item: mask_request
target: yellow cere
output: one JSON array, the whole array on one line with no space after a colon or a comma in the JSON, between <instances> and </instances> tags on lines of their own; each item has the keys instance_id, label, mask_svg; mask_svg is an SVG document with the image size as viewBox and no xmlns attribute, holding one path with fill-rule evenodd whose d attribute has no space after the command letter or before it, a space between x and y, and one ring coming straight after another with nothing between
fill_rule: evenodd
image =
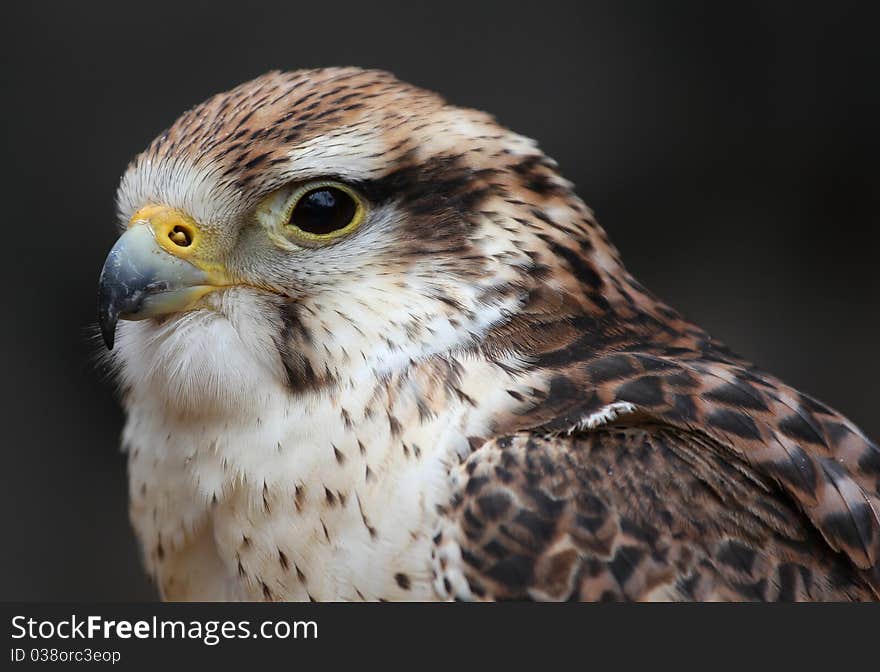
<instances>
[{"instance_id":1,"label":"yellow cere","mask_svg":"<svg viewBox=\"0 0 880 672\"><path fill-rule=\"evenodd\" d=\"M149 205L138 210L130 220L129 227L139 224L147 224L152 230L156 240L160 246L172 255L182 258L188 258L193 256L199 248L202 241L202 233L192 218L182 211L162 205Z\"/></svg>"}]
</instances>

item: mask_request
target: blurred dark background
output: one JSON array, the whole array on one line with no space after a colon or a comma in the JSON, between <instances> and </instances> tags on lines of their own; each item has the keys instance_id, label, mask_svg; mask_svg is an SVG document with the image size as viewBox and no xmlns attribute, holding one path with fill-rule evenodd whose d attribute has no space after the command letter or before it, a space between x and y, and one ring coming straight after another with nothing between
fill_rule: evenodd
<instances>
[{"instance_id":1,"label":"blurred dark background","mask_svg":"<svg viewBox=\"0 0 880 672\"><path fill-rule=\"evenodd\" d=\"M439 91L454 103L490 110L505 124L538 140L599 216L633 271L645 284L729 345L787 381L843 410L875 438L880 437L877 403L880 378L877 254L880 241L880 95L875 15L839 2L808 10L806 3L552 2L525 3L225 2L207 3L11 3L4 8L2 32L3 146L2 348L4 363L0 569L0 599L150 599L155 595L142 573L126 510L125 463L117 444L123 418L110 385L93 364L97 346L86 337L94 318L97 275L114 238L114 193L124 165L185 108L268 69L351 64L389 69L405 80Z\"/></svg>"}]
</instances>

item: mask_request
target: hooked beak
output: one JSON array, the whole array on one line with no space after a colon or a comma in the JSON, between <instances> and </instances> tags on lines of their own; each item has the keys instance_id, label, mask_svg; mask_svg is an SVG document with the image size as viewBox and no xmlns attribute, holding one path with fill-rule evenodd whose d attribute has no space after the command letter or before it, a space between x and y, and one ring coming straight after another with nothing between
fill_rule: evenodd
<instances>
[{"instance_id":1,"label":"hooked beak","mask_svg":"<svg viewBox=\"0 0 880 672\"><path fill-rule=\"evenodd\" d=\"M147 206L134 215L128 228L117 241L106 258L99 280L98 297L98 318L105 345L112 350L118 319L140 320L186 310L207 293L230 284L221 269L211 268L201 260L202 234L193 220L183 213L164 206Z\"/></svg>"}]
</instances>

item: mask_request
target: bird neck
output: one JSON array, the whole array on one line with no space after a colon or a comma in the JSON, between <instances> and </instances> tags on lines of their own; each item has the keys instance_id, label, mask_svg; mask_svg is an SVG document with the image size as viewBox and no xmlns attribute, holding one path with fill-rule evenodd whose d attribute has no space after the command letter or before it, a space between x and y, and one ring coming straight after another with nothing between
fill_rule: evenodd
<instances>
[{"instance_id":1,"label":"bird neck","mask_svg":"<svg viewBox=\"0 0 880 672\"><path fill-rule=\"evenodd\" d=\"M147 565L166 597L198 597L206 575L213 575L209 585L247 586L245 597L255 599L349 599L370 598L427 599L434 595L429 568L425 563L432 534L439 523L438 508L447 503L454 484L453 467L469 453L475 438L490 434L498 414L519 402L505 391L517 386L509 370L477 354L423 361L382 378L352 379L331 389L294 395L280 385L276 393L266 395L258 412L250 417L175 414L142 401L131 406L124 439L128 448L133 523L143 541ZM363 549L355 559L349 552L352 547ZM409 578L398 583L397 573Z\"/></svg>"}]
</instances>

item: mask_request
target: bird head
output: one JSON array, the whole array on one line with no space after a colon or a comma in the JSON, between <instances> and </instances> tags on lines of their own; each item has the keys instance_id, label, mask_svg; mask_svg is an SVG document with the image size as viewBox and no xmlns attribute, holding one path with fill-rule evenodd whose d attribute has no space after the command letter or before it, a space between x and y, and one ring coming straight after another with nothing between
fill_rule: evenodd
<instances>
[{"instance_id":1,"label":"bird head","mask_svg":"<svg viewBox=\"0 0 880 672\"><path fill-rule=\"evenodd\" d=\"M497 344L502 349L535 337L528 322L511 329L515 317L540 312L543 305L577 304L586 311L600 300L599 277L618 266L617 255L590 213L533 142L504 128L487 114L446 104L438 95L401 82L387 73L347 67L285 73L273 72L210 99L185 113L129 165L118 189L121 235L109 254L99 280L99 323L125 387L145 386L177 406L233 407L277 385L296 394L387 372L422 358Z\"/></svg>"}]
</instances>

